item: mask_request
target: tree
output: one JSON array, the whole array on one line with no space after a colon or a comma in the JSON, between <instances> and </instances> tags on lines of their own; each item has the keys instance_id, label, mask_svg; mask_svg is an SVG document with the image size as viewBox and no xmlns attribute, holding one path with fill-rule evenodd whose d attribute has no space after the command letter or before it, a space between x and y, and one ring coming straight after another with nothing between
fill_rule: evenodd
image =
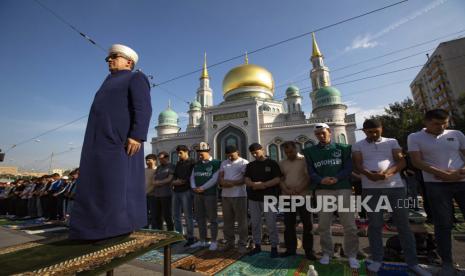
<instances>
[{"instance_id":1,"label":"tree","mask_svg":"<svg viewBox=\"0 0 465 276\"><path fill-rule=\"evenodd\" d=\"M407 136L412 133L417 131L423 128L423 117L424 115L418 105L416 105L412 99L408 98L403 101L390 104L388 108L385 108L385 114L371 116L372 119L376 119L381 121L383 125L383 136L397 139L400 145L404 150L407 149Z\"/></svg>"}]
</instances>

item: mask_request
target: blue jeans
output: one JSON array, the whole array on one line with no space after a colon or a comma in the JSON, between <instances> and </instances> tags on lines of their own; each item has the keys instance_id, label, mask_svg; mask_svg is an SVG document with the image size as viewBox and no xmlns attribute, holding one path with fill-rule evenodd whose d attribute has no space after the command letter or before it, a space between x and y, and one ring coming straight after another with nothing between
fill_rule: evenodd
<instances>
[{"instance_id":1,"label":"blue jeans","mask_svg":"<svg viewBox=\"0 0 465 276\"><path fill-rule=\"evenodd\" d=\"M443 264L450 265L452 264L452 255L451 246L452 248L451 232L453 225L452 217L450 215L454 198L460 208L463 215L465 216L465 182L425 182L425 188L426 186L428 200L431 208L436 240L438 247L438 252L442 260Z\"/></svg>"},{"instance_id":2,"label":"blue jeans","mask_svg":"<svg viewBox=\"0 0 465 276\"><path fill-rule=\"evenodd\" d=\"M172 202L173 208L173 213L175 228L176 231L182 234L183 233L182 218L181 216L184 211L184 217L186 221L187 225L187 239L194 239L194 234L193 211L193 195L190 189L183 192L173 192L173 198Z\"/></svg>"},{"instance_id":3,"label":"blue jeans","mask_svg":"<svg viewBox=\"0 0 465 276\"><path fill-rule=\"evenodd\" d=\"M363 198L371 194L372 197L367 204L373 212L367 212L369 222L368 229L368 237L372 259L377 262L383 262L384 252L382 236L382 230L384 225L383 212L384 211L374 212L381 196L386 196L393 211L393 215L392 217L399 234L399 237L404 254L405 262L410 266L417 265L418 263L416 252L416 244L414 236L409 225L409 203L406 192L406 188L379 188L363 189Z\"/></svg>"}]
</instances>

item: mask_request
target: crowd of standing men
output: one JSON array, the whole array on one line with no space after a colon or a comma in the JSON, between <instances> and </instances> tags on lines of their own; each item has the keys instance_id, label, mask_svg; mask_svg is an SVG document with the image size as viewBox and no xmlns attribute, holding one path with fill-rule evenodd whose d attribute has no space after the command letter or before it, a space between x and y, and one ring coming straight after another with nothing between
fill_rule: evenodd
<instances>
[{"instance_id":1,"label":"crowd of standing men","mask_svg":"<svg viewBox=\"0 0 465 276\"><path fill-rule=\"evenodd\" d=\"M368 118L362 126L366 137L352 146L332 142L330 126L322 122L314 126L314 134L319 143L303 150L301 155L294 141L287 141L282 145L287 159L277 162L266 156L264 148L259 143L253 143L247 148L254 160L250 162L242 157L235 145L225 147L226 160L222 161L212 158L208 144L203 142L198 146L198 161L190 159L188 146L177 145L178 162L171 165L168 152L147 155L145 176L149 222L152 229L163 229L164 223L169 231L176 231L184 234L187 240L185 247L208 247L211 251L218 250L218 201L220 197L224 224L223 231L225 242L224 249L236 248L235 228L238 234L237 251L253 255L261 252L263 216L271 245L270 258L296 255L297 243L296 227L298 215L303 225L302 246L308 259L315 260L313 245L313 214L304 205L283 214L285 227L284 238L286 252L278 253L279 236L277 229L277 212L264 209L264 197L285 195L291 203L293 196L333 196L342 202L338 206L348 207L353 190L350 178L355 172L361 179L363 197L369 197L368 206L374 211L381 197L386 197L393 208L391 216L398 231L405 260L411 270L418 275L432 275L418 265L415 238L409 226L409 207L398 203L408 201L406 185L400 175L406 168L406 153L413 165L423 173L425 202L429 204L439 254L442 260L441 275L454 275L455 269L453 262L451 232L453 224L453 216L449 215L454 208L454 200L465 215L465 135L460 131L447 129L449 116L446 110L437 109L426 112L424 119L425 128L408 136L408 150L403 150L396 139L382 137L383 127L380 121ZM70 173L67 179L55 174L29 180L22 179L10 184L0 186L0 214L12 217L32 218L41 217L51 220L62 220L67 217L73 204L79 173L78 168ZM371 254L368 270L376 272L381 268L384 256L382 233L384 219L382 211L368 212L368 236ZM359 268L357 254L359 250L355 211L338 210L337 214L344 230L344 250L351 268ZM322 264L329 264L333 255L331 228L334 212L328 212L323 209L317 212L322 257L318 260ZM246 247L249 234L249 224L254 248L249 252ZM194 217L198 227L198 237L194 237ZM207 240L208 229L211 236Z\"/></svg>"},{"instance_id":2,"label":"crowd of standing men","mask_svg":"<svg viewBox=\"0 0 465 276\"><path fill-rule=\"evenodd\" d=\"M237 222L238 252L247 253L248 227L250 223L254 248L248 253L252 255L261 252L262 220L264 216L271 244L270 258L295 255L297 246L296 225L297 214L303 224L303 248L308 259L314 260L312 226L312 213L303 206L284 214L285 231L284 236L286 251L278 254L277 212L264 210L264 197L284 195L291 196L335 196L343 207L349 207L352 188L350 177L355 173L361 176L362 195L371 197L368 204L374 211L380 197L386 197L393 208L392 219L398 230L405 260L411 270L418 275L432 275L418 265L414 235L409 226L408 207L398 203L408 201L406 185L400 175L406 168L407 151L402 149L396 139L382 137L382 123L374 119L367 119L362 127L366 137L352 146L332 142L330 125L323 123L315 124L314 133L319 143L303 150L303 155L297 152L297 144L291 140L282 144L287 158L279 163L267 157L263 147L257 143L251 144L248 149L255 160L250 162L243 158L235 146L227 146L225 152L227 159L222 161L211 158L209 144L202 142L197 150L199 161L189 159L189 149L183 144L176 148L179 160L175 165L169 163L168 152L161 152L157 155L151 154L146 157L146 178L150 223L153 228L162 229L164 221L168 229L184 233L187 239L185 246L196 247L207 247L211 250L218 250L218 195L220 191L224 225L225 249L234 248L236 243L234 229ZM426 200L430 205L439 254L442 260L441 275L453 275L455 268L452 261L451 241L452 217L443 215L453 209L453 199L465 214L465 136L461 131L447 129L449 117L447 111L438 109L426 112L424 120L425 128L408 136L408 154L414 166L423 172ZM368 232L371 254L370 271L377 272L382 266L384 249L382 239L383 211L367 212L369 224ZM359 248L355 212L338 212L339 219L344 229L344 248L350 267L359 268L358 254ZM334 212L318 211L318 230L322 251L321 264L329 264L333 254L331 228ZM194 217L198 225L199 233L197 241L194 237ZM210 242L207 241L207 221L210 229ZM185 233L181 219L184 218L187 228ZM157 156L160 163L156 167Z\"/></svg>"},{"instance_id":3,"label":"crowd of standing men","mask_svg":"<svg viewBox=\"0 0 465 276\"><path fill-rule=\"evenodd\" d=\"M6 183L0 186L0 216L6 216L12 218L19 218L23 219L32 218L39 218L44 220L59 221L65 221L69 216L73 204L76 188L77 181L79 174L79 168L69 172L69 176L62 177L57 173L42 176L37 178L25 179L19 179L11 183Z\"/></svg>"}]
</instances>

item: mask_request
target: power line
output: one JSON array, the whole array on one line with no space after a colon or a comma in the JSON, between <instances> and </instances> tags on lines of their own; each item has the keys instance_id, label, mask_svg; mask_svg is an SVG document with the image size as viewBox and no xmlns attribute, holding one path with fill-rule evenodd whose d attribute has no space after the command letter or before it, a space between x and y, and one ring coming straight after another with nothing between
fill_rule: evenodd
<instances>
[{"instance_id":1,"label":"power line","mask_svg":"<svg viewBox=\"0 0 465 276\"><path fill-rule=\"evenodd\" d=\"M50 133L67 126L72 124L88 116L88 114L83 116L82 116L67 123L61 125L52 129L46 131L38 135L28 139L22 141L18 143L11 146L6 152L8 152L12 149L17 147L28 142L35 140L40 137Z\"/></svg>"},{"instance_id":2,"label":"power line","mask_svg":"<svg viewBox=\"0 0 465 276\"><path fill-rule=\"evenodd\" d=\"M461 30L456 32L450 33L446 35L438 37L434 39L422 42L403 48L392 51L385 54L373 57L362 61L339 67L335 69L331 69L330 71L334 73L334 72L342 70L356 66L365 63L398 53L411 49L428 44L429 43L436 41L455 35L465 32L465 28ZM285 83L284 83L275 87L275 88L279 88L290 84L287 83L297 83L308 80L308 77L294 81ZM457 37L461 39L462 36ZM421 52L417 54L424 53L422 52Z\"/></svg>"},{"instance_id":3,"label":"power line","mask_svg":"<svg viewBox=\"0 0 465 276\"><path fill-rule=\"evenodd\" d=\"M35 2L54 16L63 23L79 34L82 37L88 41L92 44L100 49L105 52L107 51L99 44L94 40L84 33L82 32L54 11L43 4L38 0L34 0Z\"/></svg>"},{"instance_id":4,"label":"power line","mask_svg":"<svg viewBox=\"0 0 465 276\"><path fill-rule=\"evenodd\" d=\"M97 43L95 40L91 38L86 34L78 29L76 27L66 20L61 16L45 5L38 0L33 0L44 9L50 13L59 20L70 28L92 44L101 50L106 53L107 51L104 47ZM162 89L164 92L169 94L184 102L181 98L172 92L167 91ZM154 76L148 75L150 79L153 79L153 77ZM155 84L151 83L152 87L155 87Z\"/></svg>"},{"instance_id":5,"label":"power line","mask_svg":"<svg viewBox=\"0 0 465 276\"><path fill-rule=\"evenodd\" d=\"M376 9L339 21L295 36L264 46L248 52L248 54L253 54L267 49L272 48L291 41L310 35L317 32L321 31L346 23L384 10L401 4L409 1L407 0L403 0L392 4ZM104 48L98 44L92 39L87 35L79 30L66 20L51 9L43 4L38 0L33 0L37 3L43 8L45 9L66 25L76 32L85 39L105 52L106 52ZM200 72L204 69L202 68L186 73L180 75L153 85L153 87L160 86L178 79ZM241 54L224 60L213 64L206 68L212 68L219 65L241 58L243 58L245 54Z\"/></svg>"},{"instance_id":6,"label":"power line","mask_svg":"<svg viewBox=\"0 0 465 276\"><path fill-rule=\"evenodd\" d=\"M254 50L250 51L249 54L252 54L298 39L311 34L317 32L331 28L368 15L393 7L399 5L408 1L409 0L404 0L355 16L324 26L302 34L270 44ZM51 9L44 5L39 0L35 0L36 3L49 12L53 15L63 23L76 32L82 37L103 51L106 52L104 48L97 43L87 35L79 30L66 20ZM39 135L27 140L23 141L12 146L8 151L20 145L25 143L61 128L81 119L88 116L88 114L77 119L51 130L45 132ZM182 74L178 76L165 81L161 82L157 84L152 84L153 87L158 87L165 84L185 77L199 72L203 69L197 69L197 70ZM211 68L228 62L239 58L243 58L244 54L240 54L242 55L235 56L213 64L207 67ZM173 93L169 93L172 95L178 98L180 97ZM181 100L185 103L187 101Z\"/></svg>"},{"instance_id":7,"label":"power line","mask_svg":"<svg viewBox=\"0 0 465 276\"><path fill-rule=\"evenodd\" d=\"M385 72L379 74L367 76L362 78L350 80L348 81L337 83L332 84L331 86L335 86L342 85L355 82L373 78L377 77L391 74L408 70L425 66L425 64L420 64L422 65L417 65L396 70ZM458 55L460 56L456 56L448 58L442 59L442 61L451 60L453 60L465 57L465 55ZM312 86L308 86L299 89L300 91L308 89L312 89ZM284 95L280 97L276 97L276 99L281 99L285 97L285 95Z\"/></svg>"},{"instance_id":8,"label":"power line","mask_svg":"<svg viewBox=\"0 0 465 276\"><path fill-rule=\"evenodd\" d=\"M317 32L325 30L342 24L380 11L396 6L408 1L409 0L403 0L398 2L397 2L368 12L339 21L313 30L308 32L304 33L276 42L248 52L248 54L252 54L289 42ZM204 69L202 68L185 73L162 82L155 85L158 86L165 84L188 76L194 74L201 72ZM241 58L245 57L245 54L241 54L207 66L207 68L212 68L219 65Z\"/></svg>"},{"instance_id":9,"label":"power line","mask_svg":"<svg viewBox=\"0 0 465 276\"><path fill-rule=\"evenodd\" d=\"M363 70L359 71L349 74L335 78L333 81L342 79L365 72L375 69L377 69L381 67L401 61L405 60L412 57L425 53L435 49L433 48L434 49L429 49L427 50L400 58L375 66L367 68Z\"/></svg>"},{"instance_id":10,"label":"power line","mask_svg":"<svg viewBox=\"0 0 465 276\"><path fill-rule=\"evenodd\" d=\"M462 29L462 30L446 35L430 40L413 45L408 47L393 51L387 53L382 55L371 58L358 62L341 67L333 69L332 72L343 70L347 68L365 63L371 61L391 55L404 51L424 45L432 42L440 40L444 38L464 32L465 32L465 29Z\"/></svg>"}]
</instances>

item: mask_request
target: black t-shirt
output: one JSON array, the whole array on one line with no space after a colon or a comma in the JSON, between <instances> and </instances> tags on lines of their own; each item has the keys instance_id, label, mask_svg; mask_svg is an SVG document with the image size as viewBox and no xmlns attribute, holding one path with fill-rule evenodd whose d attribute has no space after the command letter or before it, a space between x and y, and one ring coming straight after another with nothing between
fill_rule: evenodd
<instances>
[{"instance_id":1,"label":"black t-shirt","mask_svg":"<svg viewBox=\"0 0 465 276\"><path fill-rule=\"evenodd\" d=\"M245 176L249 178L254 182L263 182L271 180L277 177L281 177L282 175L278 162L268 158L262 161L256 160L247 164ZM277 186L269 187L263 190L254 190L248 187L247 188L248 199L255 201L264 201L264 195L269 195L278 196L279 192L279 185L275 185Z\"/></svg>"},{"instance_id":2,"label":"black t-shirt","mask_svg":"<svg viewBox=\"0 0 465 276\"><path fill-rule=\"evenodd\" d=\"M185 180L186 184L178 186L173 186L174 192L183 192L190 189L190 178L195 162L194 160L189 158L190 159L188 159L184 161L183 160L179 160L176 164L174 172L174 180L178 179Z\"/></svg>"}]
</instances>

